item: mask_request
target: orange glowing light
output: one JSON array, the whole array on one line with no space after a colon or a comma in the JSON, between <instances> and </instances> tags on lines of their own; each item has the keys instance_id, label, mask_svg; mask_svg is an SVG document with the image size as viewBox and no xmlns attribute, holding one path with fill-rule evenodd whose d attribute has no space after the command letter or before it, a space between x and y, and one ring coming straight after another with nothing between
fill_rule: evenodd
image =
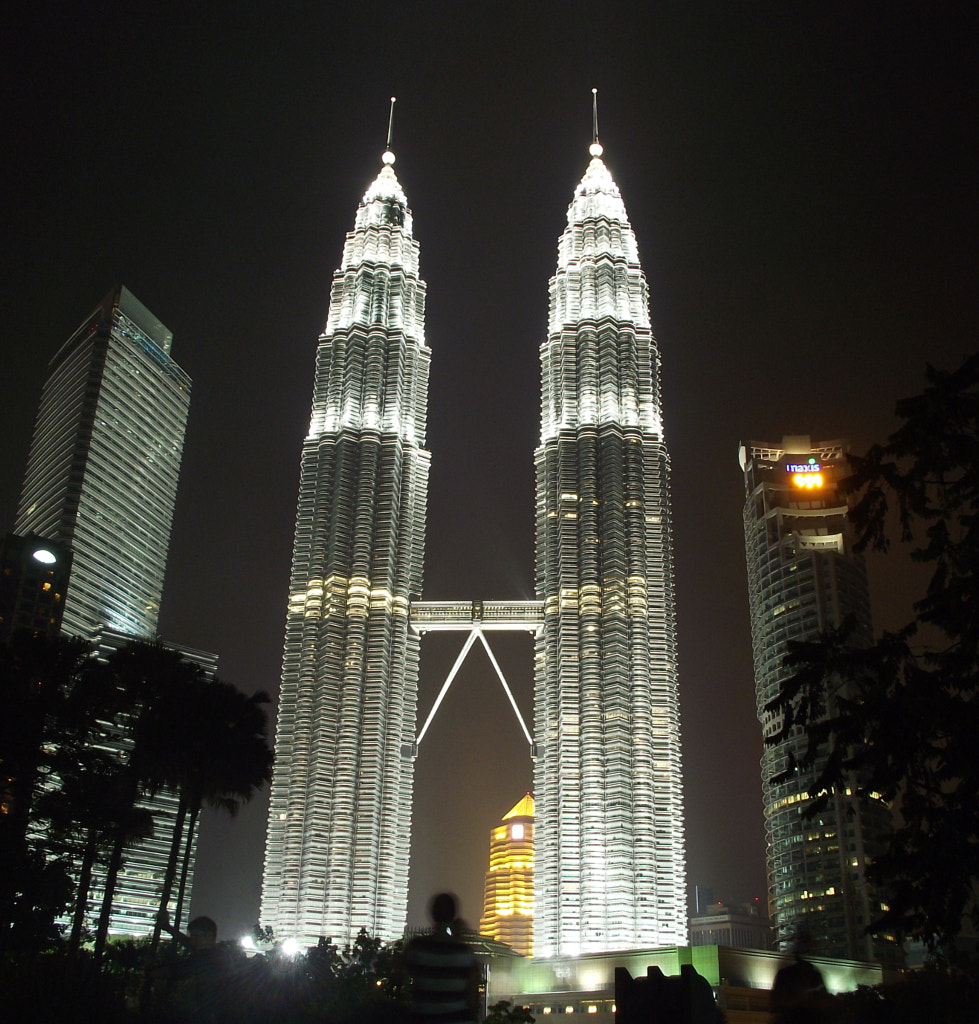
<instances>
[{"instance_id":1,"label":"orange glowing light","mask_svg":"<svg viewBox=\"0 0 979 1024\"><path fill-rule=\"evenodd\" d=\"M797 472L792 477L793 483L797 488L810 489L819 488L823 486L823 477L821 473L815 472Z\"/></svg>"}]
</instances>

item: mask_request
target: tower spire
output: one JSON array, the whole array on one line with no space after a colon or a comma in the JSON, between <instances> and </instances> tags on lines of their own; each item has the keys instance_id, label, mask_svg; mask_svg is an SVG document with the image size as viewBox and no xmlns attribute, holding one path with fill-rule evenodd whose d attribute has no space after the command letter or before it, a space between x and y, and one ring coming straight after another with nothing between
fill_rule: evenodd
<instances>
[{"instance_id":1,"label":"tower spire","mask_svg":"<svg viewBox=\"0 0 979 1024\"><path fill-rule=\"evenodd\" d=\"M395 106L396 97L392 96L390 100L389 120L385 152L382 155L382 162L388 166L392 165L395 161L395 157L392 151L394 104Z\"/></svg>"},{"instance_id":2,"label":"tower spire","mask_svg":"<svg viewBox=\"0 0 979 1024\"><path fill-rule=\"evenodd\" d=\"M598 124L597 99L597 88L592 88L593 100L593 141L589 149L590 155L594 157L600 157L604 151L599 141Z\"/></svg>"}]
</instances>

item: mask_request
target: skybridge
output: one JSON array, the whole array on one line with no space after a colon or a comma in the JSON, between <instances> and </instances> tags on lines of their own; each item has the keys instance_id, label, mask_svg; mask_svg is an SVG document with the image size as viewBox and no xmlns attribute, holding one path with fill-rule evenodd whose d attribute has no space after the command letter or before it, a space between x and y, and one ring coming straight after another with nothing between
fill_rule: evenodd
<instances>
[{"instance_id":1,"label":"skybridge","mask_svg":"<svg viewBox=\"0 0 979 1024\"><path fill-rule=\"evenodd\" d=\"M512 692L484 634L489 631L520 631L535 634L544 626L544 609L542 600L522 601L416 601L410 605L410 625L420 635L435 631L461 631L469 634L440 691L432 708L413 745L411 755L415 755L436 713L469 652L477 640L481 642L500 681L530 747L532 757L536 755L535 745L514 698Z\"/></svg>"}]
</instances>

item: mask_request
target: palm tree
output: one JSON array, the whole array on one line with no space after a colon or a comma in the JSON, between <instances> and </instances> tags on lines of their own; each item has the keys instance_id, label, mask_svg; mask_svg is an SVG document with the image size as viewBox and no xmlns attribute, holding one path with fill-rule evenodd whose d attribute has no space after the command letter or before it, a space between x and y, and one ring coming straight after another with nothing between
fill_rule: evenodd
<instances>
[{"instance_id":1,"label":"palm tree","mask_svg":"<svg viewBox=\"0 0 979 1024\"><path fill-rule=\"evenodd\" d=\"M174 720L161 713L161 709L178 704L182 696L205 678L203 668L184 659L181 654L160 644L134 641L111 653L102 665L102 671L92 675L105 709L106 742L120 750L124 767L119 780L120 807L135 811L141 798L168 788L172 775L168 742L173 736ZM106 945L116 884L125 848L133 842L133 829L140 817L120 812L113 825L113 840L104 883L103 900L96 932L94 954L96 962L100 961Z\"/></svg>"},{"instance_id":2,"label":"palm tree","mask_svg":"<svg viewBox=\"0 0 979 1024\"><path fill-rule=\"evenodd\" d=\"M42 797L45 779L56 775L65 748L72 749L86 739L89 721L72 706L72 695L88 666L90 647L78 639L50 638L21 630L0 646L0 691L4 708L0 720L0 895L0 948L17 941L18 921L25 920L27 893L17 891L28 875L45 872L50 851L35 839L28 840L28 826ZM43 913L50 911L50 922L60 910L48 899Z\"/></svg>"},{"instance_id":3,"label":"palm tree","mask_svg":"<svg viewBox=\"0 0 979 1024\"><path fill-rule=\"evenodd\" d=\"M270 779L273 756L267 737L267 717L262 705L268 703L269 697L261 692L248 696L229 683L218 680L199 679L159 707L161 725L168 717L173 724L160 728L170 738L168 782L179 793L179 808L161 900L161 911L166 910L179 865L180 869L175 924L179 929L186 892L186 885L196 829L202 807L206 804L233 815ZM153 942L154 949L159 941L160 928L158 921Z\"/></svg>"},{"instance_id":4,"label":"palm tree","mask_svg":"<svg viewBox=\"0 0 979 1024\"><path fill-rule=\"evenodd\" d=\"M47 791L37 802L37 821L46 823L51 848L59 847L78 856L76 887L68 945L68 955L76 955L79 949L96 860L100 853L113 847L118 836L124 837L124 845L130 846L151 836L153 829L152 814L145 808L134 806L129 802L125 771L118 761L95 750L91 756L60 775L60 789Z\"/></svg>"}]
</instances>

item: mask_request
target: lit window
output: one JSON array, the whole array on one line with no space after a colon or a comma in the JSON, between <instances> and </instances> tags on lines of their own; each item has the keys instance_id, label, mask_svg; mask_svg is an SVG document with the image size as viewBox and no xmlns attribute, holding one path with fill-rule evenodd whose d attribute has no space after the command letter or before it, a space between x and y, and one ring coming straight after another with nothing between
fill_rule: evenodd
<instances>
[{"instance_id":1,"label":"lit window","mask_svg":"<svg viewBox=\"0 0 979 1024\"><path fill-rule=\"evenodd\" d=\"M524 837L524 825L521 823L515 823L511 829L511 838L515 840L522 840Z\"/></svg>"}]
</instances>

